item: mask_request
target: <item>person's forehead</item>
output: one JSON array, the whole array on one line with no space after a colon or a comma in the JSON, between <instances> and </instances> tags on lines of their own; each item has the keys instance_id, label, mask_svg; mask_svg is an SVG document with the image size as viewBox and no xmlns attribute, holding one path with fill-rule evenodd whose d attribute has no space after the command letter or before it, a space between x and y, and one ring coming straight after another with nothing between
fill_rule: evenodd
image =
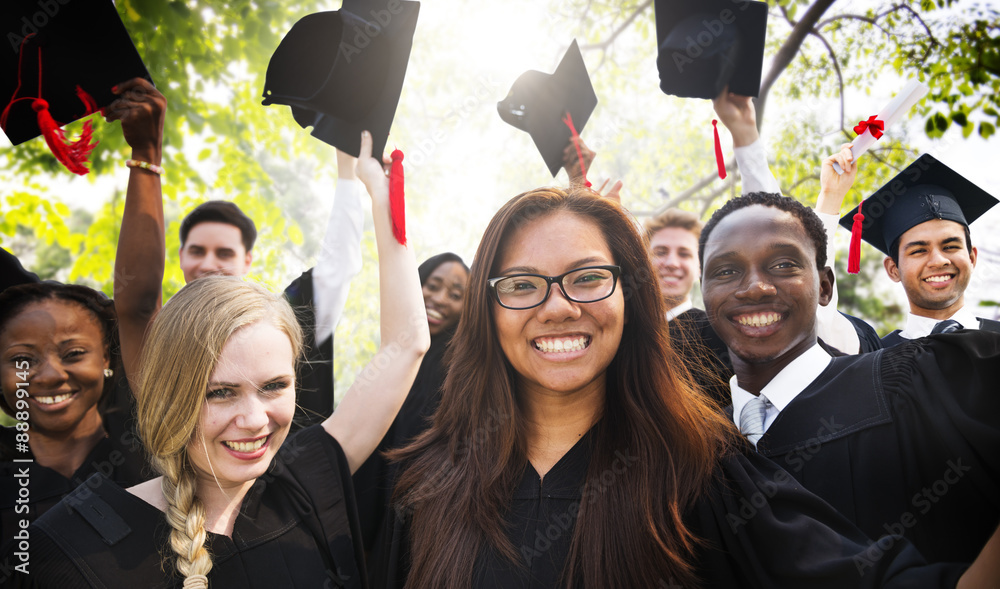
<instances>
[{"instance_id":1,"label":"person's forehead","mask_svg":"<svg viewBox=\"0 0 1000 589\"><path fill-rule=\"evenodd\" d=\"M78 302L58 299L47 299L28 304L0 329L0 338L7 333L17 331L21 336L30 335L53 334L62 338L96 335L101 338L102 328L99 318Z\"/></svg>"},{"instance_id":2,"label":"person's forehead","mask_svg":"<svg viewBox=\"0 0 1000 589\"><path fill-rule=\"evenodd\" d=\"M900 238L900 244L905 244L914 241L941 241L946 239L959 238L964 242L966 227L960 223L954 221L943 219L933 219L916 225L907 230Z\"/></svg>"},{"instance_id":3,"label":"person's forehead","mask_svg":"<svg viewBox=\"0 0 1000 589\"><path fill-rule=\"evenodd\" d=\"M760 205L752 205L732 212L719 222L706 241L704 257L709 258L713 255L725 251L747 251L766 244L770 246L780 242L797 247L809 253L815 254L813 241L808 234L800 219L791 213L777 208Z\"/></svg>"},{"instance_id":4,"label":"person's forehead","mask_svg":"<svg viewBox=\"0 0 1000 589\"><path fill-rule=\"evenodd\" d=\"M697 249L698 238L690 231L681 227L665 227L655 232L650 239L650 247L657 247L661 246L670 247L693 247Z\"/></svg>"},{"instance_id":5,"label":"person's forehead","mask_svg":"<svg viewBox=\"0 0 1000 589\"><path fill-rule=\"evenodd\" d=\"M600 259L603 263L614 259L608 243L600 226L594 219L573 211L559 210L529 221L517 228L501 246L498 257L500 269L513 265L533 267L537 269L547 268L550 273L555 272L554 268L573 264L569 261Z\"/></svg>"},{"instance_id":6,"label":"person's forehead","mask_svg":"<svg viewBox=\"0 0 1000 589\"><path fill-rule=\"evenodd\" d=\"M243 249L242 234L239 228L231 224L213 221L206 221L194 225L190 230L186 241L186 245L198 245L204 247L228 247L234 249Z\"/></svg>"}]
</instances>

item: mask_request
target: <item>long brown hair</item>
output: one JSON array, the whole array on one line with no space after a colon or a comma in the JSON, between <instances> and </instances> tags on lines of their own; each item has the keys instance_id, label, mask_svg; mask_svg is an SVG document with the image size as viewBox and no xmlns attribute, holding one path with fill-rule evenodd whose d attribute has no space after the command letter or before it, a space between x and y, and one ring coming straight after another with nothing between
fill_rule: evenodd
<instances>
[{"instance_id":1,"label":"long brown hair","mask_svg":"<svg viewBox=\"0 0 1000 589\"><path fill-rule=\"evenodd\" d=\"M602 417L592 430L592 452L587 479L592 481L611 469L618 451L638 458L615 481L582 501L563 575L565 587L653 587L662 579L695 582L691 555L698 541L682 522L683 514L710 481L719 455L729 450L735 428L705 402L669 344L663 303L639 229L620 207L587 191L546 188L520 194L500 209L487 228L472 265L466 303L449 352L449 367L440 404L429 430L394 456L406 462L396 489L397 507L411 514L411 565L407 587L460 588L472 585L474 563L480 550L490 545L517 566L520 556L505 535L504 515L526 464L525 423L516 399L515 374L499 345L486 284L514 230L555 211L567 211L594 221L600 227L616 263L622 267L621 285L625 298L625 324L621 344L606 373L606 403Z\"/></svg>"}]
</instances>

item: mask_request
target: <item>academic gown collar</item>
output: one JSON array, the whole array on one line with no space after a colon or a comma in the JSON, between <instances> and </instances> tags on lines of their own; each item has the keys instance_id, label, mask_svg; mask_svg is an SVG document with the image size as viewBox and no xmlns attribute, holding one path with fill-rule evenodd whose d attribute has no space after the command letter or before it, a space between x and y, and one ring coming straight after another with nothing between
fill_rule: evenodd
<instances>
[{"instance_id":1,"label":"academic gown collar","mask_svg":"<svg viewBox=\"0 0 1000 589\"><path fill-rule=\"evenodd\" d=\"M867 354L835 357L820 375L785 407L757 444L757 450L767 456L776 456L798 449L804 450L826 442L838 439L862 430L892 421L885 393L880 383L879 368L883 349Z\"/></svg>"}]
</instances>

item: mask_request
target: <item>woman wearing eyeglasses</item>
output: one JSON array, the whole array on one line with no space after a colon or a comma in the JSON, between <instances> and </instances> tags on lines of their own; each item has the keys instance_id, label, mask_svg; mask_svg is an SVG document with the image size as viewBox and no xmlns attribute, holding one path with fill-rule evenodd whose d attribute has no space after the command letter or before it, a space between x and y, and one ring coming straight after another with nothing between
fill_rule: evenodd
<instances>
[{"instance_id":1,"label":"woman wearing eyeglasses","mask_svg":"<svg viewBox=\"0 0 1000 589\"><path fill-rule=\"evenodd\" d=\"M904 541L889 541L872 553L868 539L824 502L801 490L787 473L749 450L732 425L695 392L668 341L663 304L641 236L619 206L586 192L539 189L515 197L498 212L487 229L473 263L466 302L455 338L442 398L430 429L397 454L403 470L395 491L388 556L375 566L374 587L447 588L543 588L796 587L953 586L962 568L905 569L922 561Z\"/></svg>"}]
</instances>

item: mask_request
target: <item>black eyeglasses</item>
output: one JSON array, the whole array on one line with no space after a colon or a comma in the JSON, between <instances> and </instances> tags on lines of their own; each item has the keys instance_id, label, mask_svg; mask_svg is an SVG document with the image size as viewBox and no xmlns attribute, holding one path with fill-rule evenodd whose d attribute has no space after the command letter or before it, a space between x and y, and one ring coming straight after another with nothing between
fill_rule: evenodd
<instances>
[{"instance_id":1,"label":"black eyeglasses","mask_svg":"<svg viewBox=\"0 0 1000 589\"><path fill-rule=\"evenodd\" d=\"M494 297L501 306L514 310L529 309L543 304L549 296L552 284L559 284L566 298L577 303L591 303L610 297L614 292L621 269L618 265L603 265L578 268L558 276L547 276L535 274L519 274L488 279L487 284Z\"/></svg>"}]
</instances>

